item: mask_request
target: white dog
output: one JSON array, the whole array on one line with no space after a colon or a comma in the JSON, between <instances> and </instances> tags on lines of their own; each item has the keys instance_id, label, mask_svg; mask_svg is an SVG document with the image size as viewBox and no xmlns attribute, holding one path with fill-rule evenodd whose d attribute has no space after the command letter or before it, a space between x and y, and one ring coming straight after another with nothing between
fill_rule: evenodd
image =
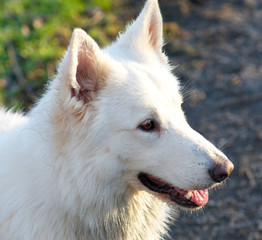
<instances>
[{"instance_id":1,"label":"white dog","mask_svg":"<svg viewBox=\"0 0 262 240\"><path fill-rule=\"evenodd\" d=\"M171 72L167 57L162 51L162 20L157 0L148 0L139 16L113 44L101 50L93 39L79 28L74 31L69 47L59 66L57 76L50 82L47 92L27 116L0 110L0 240L7 240L132 240L147 240L162 239L166 232L172 207L196 209L206 204L208 200L208 188L216 185L228 177L233 169L233 164L216 148L188 125L181 107L182 100L177 79Z\"/></svg>"}]
</instances>

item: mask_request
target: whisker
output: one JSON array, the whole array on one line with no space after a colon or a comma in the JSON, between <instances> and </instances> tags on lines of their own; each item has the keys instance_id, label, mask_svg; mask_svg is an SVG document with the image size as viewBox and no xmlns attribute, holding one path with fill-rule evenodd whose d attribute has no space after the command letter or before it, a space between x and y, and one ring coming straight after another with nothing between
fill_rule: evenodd
<instances>
[{"instance_id":1,"label":"whisker","mask_svg":"<svg viewBox=\"0 0 262 240\"><path fill-rule=\"evenodd\" d=\"M234 136L231 136L231 137L221 144L221 146L218 146L218 149L222 151L232 146L233 144L233 142Z\"/></svg>"}]
</instances>

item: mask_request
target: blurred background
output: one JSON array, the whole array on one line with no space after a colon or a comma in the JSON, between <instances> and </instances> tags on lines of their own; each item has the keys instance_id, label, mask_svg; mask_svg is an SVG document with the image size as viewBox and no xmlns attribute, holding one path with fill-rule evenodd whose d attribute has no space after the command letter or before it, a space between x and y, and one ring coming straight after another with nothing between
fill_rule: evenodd
<instances>
[{"instance_id":1,"label":"blurred background","mask_svg":"<svg viewBox=\"0 0 262 240\"><path fill-rule=\"evenodd\" d=\"M262 149L262 37L262 1L258 0L159 0L163 16L166 44L164 48L170 58L173 65L177 66L174 71L184 87L185 101L183 105L188 120L192 126L224 151L235 164L235 170L226 185L211 194L209 204L203 211L196 213L181 213L170 234L171 239L186 240L191 239L198 240L230 240L234 239L261 240L262 236ZM54 0L0 0L0 104L27 112L36 100L44 91L44 85L56 72L56 66L65 51L70 39L72 31L75 27L82 27L103 47L116 37L119 30L123 30L126 22L136 17L143 5L144 1L134 0L76 0L72 1Z\"/></svg>"}]
</instances>

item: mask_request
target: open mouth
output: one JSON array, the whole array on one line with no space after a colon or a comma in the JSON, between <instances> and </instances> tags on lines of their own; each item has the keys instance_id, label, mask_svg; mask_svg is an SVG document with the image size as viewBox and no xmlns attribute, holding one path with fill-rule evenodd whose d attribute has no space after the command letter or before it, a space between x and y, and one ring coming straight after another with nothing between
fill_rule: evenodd
<instances>
[{"instance_id":1,"label":"open mouth","mask_svg":"<svg viewBox=\"0 0 262 240\"><path fill-rule=\"evenodd\" d=\"M176 187L164 181L149 174L145 173L140 173L139 172L138 177L142 184L152 191L156 192L157 193L166 194L169 196L170 200L174 202L180 206L187 208L196 208L200 207L204 205L208 202L208 191L207 189L199 190L184 190Z\"/></svg>"}]
</instances>

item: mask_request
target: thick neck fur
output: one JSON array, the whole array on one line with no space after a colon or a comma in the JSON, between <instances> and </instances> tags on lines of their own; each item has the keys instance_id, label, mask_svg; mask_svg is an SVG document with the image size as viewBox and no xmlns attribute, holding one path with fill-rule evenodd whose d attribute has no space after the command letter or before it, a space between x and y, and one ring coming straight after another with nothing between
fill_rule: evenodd
<instances>
[{"instance_id":1,"label":"thick neck fur","mask_svg":"<svg viewBox=\"0 0 262 240\"><path fill-rule=\"evenodd\" d=\"M27 239L34 239L103 240L123 240L160 239L165 233L170 210L167 204L147 192L135 190L127 184L127 179L122 179L122 173L125 169L119 159L114 159L114 154L105 147L98 146L94 133L91 129L95 116L90 116L89 120L79 114L79 120L72 120L71 115L64 112L63 104L67 104L66 99L63 103L59 96L59 87L55 87L55 81L52 87L33 110L30 115L30 119L19 132L19 140L24 142L23 137L30 138L31 146L20 146L21 155L24 155L23 164L19 163L21 167L17 176L18 181L17 188L26 181L28 188L24 190L26 195L16 199L20 205L27 205L29 213L27 218L19 219L19 217L6 216L6 229L8 225L15 222L19 225L17 235L21 231L27 231ZM31 222L33 229L24 229L23 221L27 221L26 227ZM80 122L90 131L83 131ZM27 174L28 179L24 180L23 174ZM87 149L80 153L76 149ZM54 229L46 233L45 229ZM31 147L33 151L26 151ZM19 211L17 208L12 211ZM16 235L12 235L15 240Z\"/></svg>"}]
</instances>

